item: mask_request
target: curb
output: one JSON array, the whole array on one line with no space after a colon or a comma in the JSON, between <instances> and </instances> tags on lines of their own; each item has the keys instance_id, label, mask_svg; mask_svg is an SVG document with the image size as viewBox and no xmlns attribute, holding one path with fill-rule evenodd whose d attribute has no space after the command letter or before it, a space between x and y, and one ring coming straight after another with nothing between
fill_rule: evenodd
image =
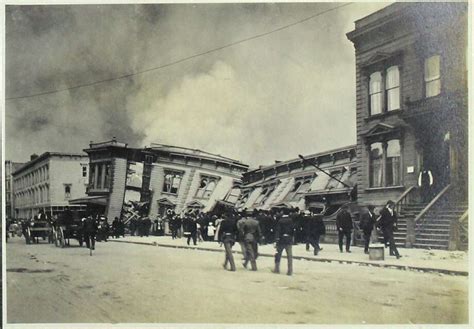
<instances>
[{"instance_id":1,"label":"curb","mask_svg":"<svg viewBox=\"0 0 474 329\"><path fill-rule=\"evenodd\" d=\"M293 259L298 260L304 260L309 261L330 263L349 264L354 264L362 266L385 268L403 270L407 270L423 272L462 276L467 276L470 274L466 271L453 270L434 268L424 267L407 265L387 264L360 261L344 260L339 260L327 258L317 258L305 256L293 256ZM134 244L170 248L195 250L217 252L221 253L224 251L217 249L204 247L186 246L180 246L165 244L154 242L123 241L117 240L107 240L112 242ZM273 258L274 254L259 253L259 256ZM234 250L233 254L242 254L242 251ZM282 258L286 258L286 256L282 256Z\"/></svg>"}]
</instances>

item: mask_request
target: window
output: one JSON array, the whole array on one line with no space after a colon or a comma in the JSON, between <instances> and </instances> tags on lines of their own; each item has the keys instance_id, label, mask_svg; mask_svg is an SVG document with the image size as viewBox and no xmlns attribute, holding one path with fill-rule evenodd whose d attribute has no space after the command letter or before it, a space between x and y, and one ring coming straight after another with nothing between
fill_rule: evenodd
<instances>
[{"instance_id":1,"label":"window","mask_svg":"<svg viewBox=\"0 0 474 329\"><path fill-rule=\"evenodd\" d=\"M235 204L238 200L241 192L241 189L239 188L232 188L230 192L228 194L225 200L226 201L230 202Z\"/></svg>"},{"instance_id":2,"label":"window","mask_svg":"<svg viewBox=\"0 0 474 329\"><path fill-rule=\"evenodd\" d=\"M385 70L374 72L369 76L369 85L370 111L369 115L373 115L400 109L400 75L398 66L394 65L389 67Z\"/></svg>"},{"instance_id":3,"label":"window","mask_svg":"<svg viewBox=\"0 0 474 329\"><path fill-rule=\"evenodd\" d=\"M72 185L70 184L64 184L65 198L66 199L70 199L71 197L71 189Z\"/></svg>"},{"instance_id":4,"label":"window","mask_svg":"<svg viewBox=\"0 0 474 329\"><path fill-rule=\"evenodd\" d=\"M299 177L295 178L295 183L292 189L285 198L286 201L300 201L303 196L309 189L313 180L312 176L307 176L303 177Z\"/></svg>"},{"instance_id":5,"label":"window","mask_svg":"<svg viewBox=\"0 0 474 329\"><path fill-rule=\"evenodd\" d=\"M441 90L440 71L440 55L436 55L430 57L425 60L424 74L425 86L425 95L427 98L439 95Z\"/></svg>"},{"instance_id":6,"label":"window","mask_svg":"<svg viewBox=\"0 0 474 329\"><path fill-rule=\"evenodd\" d=\"M246 191L241 193L239 197L238 201L236 205L237 208L244 206L248 200L249 197L251 192L252 191L248 190Z\"/></svg>"},{"instance_id":7,"label":"window","mask_svg":"<svg viewBox=\"0 0 474 329\"><path fill-rule=\"evenodd\" d=\"M382 76L381 72L375 72L370 75L369 89L370 101L370 115L372 115L377 114L382 112Z\"/></svg>"},{"instance_id":8,"label":"window","mask_svg":"<svg viewBox=\"0 0 474 329\"><path fill-rule=\"evenodd\" d=\"M400 144L399 140L390 140L387 144L387 151L386 149L387 157L387 166L386 164L387 172L386 176L387 182L386 186L395 186L400 185Z\"/></svg>"},{"instance_id":9,"label":"window","mask_svg":"<svg viewBox=\"0 0 474 329\"><path fill-rule=\"evenodd\" d=\"M95 188L96 185L95 178L96 165L95 164L91 164L90 167L89 180L89 184L90 188Z\"/></svg>"},{"instance_id":10,"label":"window","mask_svg":"<svg viewBox=\"0 0 474 329\"><path fill-rule=\"evenodd\" d=\"M103 188L102 183L103 168L102 164L98 164L96 165L97 169L97 181L95 182L96 188L100 189Z\"/></svg>"},{"instance_id":11,"label":"window","mask_svg":"<svg viewBox=\"0 0 474 329\"><path fill-rule=\"evenodd\" d=\"M270 186L264 187L262 191L254 203L254 205L263 205L269 197L273 191L274 191L276 186L274 185L272 186Z\"/></svg>"},{"instance_id":12,"label":"window","mask_svg":"<svg viewBox=\"0 0 474 329\"><path fill-rule=\"evenodd\" d=\"M332 177L330 178L326 187L326 189L332 189L337 188L340 183L339 182L341 179L344 173L344 171L342 170L337 170L330 172L330 173Z\"/></svg>"},{"instance_id":13,"label":"window","mask_svg":"<svg viewBox=\"0 0 474 329\"><path fill-rule=\"evenodd\" d=\"M110 180L110 164L108 163L104 165L104 174L103 172L104 178L104 186L101 188L109 188Z\"/></svg>"},{"instance_id":14,"label":"window","mask_svg":"<svg viewBox=\"0 0 474 329\"><path fill-rule=\"evenodd\" d=\"M401 183L401 176L400 178L401 170L401 149L400 142L397 138L384 143L378 142L370 145L369 164L369 179L370 187L399 186Z\"/></svg>"},{"instance_id":15,"label":"window","mask_svg":"<svg viewBox=\"0 0 474 329\"><path fill-rule=\"evenodd\" d=\"M163 192L167 193L176 194L177 194L179 189L183 174L179 172L175 172L167 171L166 173L165 171L165 176L163 188Z\"/></svg>"},{"instance_id":16,"label":"window","mask_svg":"<svg viewBox=\"0 0 474 329\"><path fill-rule=\"evenodd\" d=\"M400 109L400 87L399 74L399 70L397 66L393 66L387 69L386 79L386 83L385 88L386 86L387 104L387 111L390 111Z\"/></svg>"},{"instance_id":17,"label":"window","mask_svg":"<svg viewBox=\"0 0 474 329\"><path fill-rule=\"evenodd\" d=\"M82 165L82 177L87 177L87 167L86 165Z\"/></svg>"},{"instance_id":18,"label":"window","mask_svg":"<svg viewBox=\"0 0 474 329\"><path fill-rule=\"evenodd\" d=\"M383 155L383 150L382 143L372 143L370 147L369 163L369 167L370 177L369 176L370 183L370 187L378 187L382 186L383 166L382 167Z\"/></svg>"},{"instance_id":19,"label":"window","mask_svg":"<svg viewBox=\"0 0 474 329\"><path fill-rule=\"evenodd\" d=\"M201 176L200 183L199 187L196 192L196 197L200 198L209 199L214 190L217 184L218 178L214 177L206 176Z\"/></svg>"}]
</instances>

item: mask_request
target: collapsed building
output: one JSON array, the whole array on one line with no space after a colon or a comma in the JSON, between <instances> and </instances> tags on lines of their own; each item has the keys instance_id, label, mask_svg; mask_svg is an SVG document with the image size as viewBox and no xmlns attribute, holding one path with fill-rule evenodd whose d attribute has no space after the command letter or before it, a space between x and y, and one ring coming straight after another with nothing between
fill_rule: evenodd
<instances>
[{"instance_id":1,"label":"collapsed building","mask_svg":"<svg viewBox=\"0 0 474 329\"><path fill-rule=\"evenodd\" d=\"M184 212L197 209L206 213L223 205L233 206L240 195L240 186L242 173L248 171L248 166L236 160L199 150L160 144L156 144L143 148L133 148L114 139L113 140L99 143L90 143L89 148L83 150L89 155L89 183L87 187L87 197L70 200L70 204L87 204L90 210L105 215L110 222L116 217L123 217L128 220L135 216L163 216L170 210L178 214Z\"/></svg>"}]
</instances>

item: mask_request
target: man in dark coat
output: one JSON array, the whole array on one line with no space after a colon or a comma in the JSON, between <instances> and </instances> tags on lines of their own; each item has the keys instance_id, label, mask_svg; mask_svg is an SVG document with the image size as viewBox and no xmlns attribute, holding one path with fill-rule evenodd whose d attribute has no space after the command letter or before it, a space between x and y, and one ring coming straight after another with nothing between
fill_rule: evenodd
<instances>
[{"instance_id":1,"label":"man in dark coat","mask_svg":"<svg viewBox=\"0 0 474 329\"><path fill-rule=\"evenodd\" d=\"M189 216L188 216L183 224L186 228L185 229L186 232L188 232L187 244L190 245L190 244L191 238L195 246L197 243L197 226L196 219Z\"/></svg>"},{"instance_id":2,"label":"man in dark coat","mask_svg":"<svg viewBox=\"0 0 474 329\"><path fill-rule=\"evenodd\" d=\"M91 248L93 251L95 248L95 235L96 237L98 227L97 222L93 217L94 216L88 216L87 218L83 219L82 227L84 240L85 240L87 248Z\"/></svg>"},{"instance_id":3,"label":"man in dark coat","mask_svg":"<svg viewBox=\"0 0 474 329\"><path fill-rule=\"evenodd\" d=\"M74 223L73 214L69 207L67 205L66 207L63 213L62 212L61 224L68 228Z\"/></svg>"},{"instance_id":4,"label":"man in dark coat","mask_svg":"<svg viewBox=\"0 0 474 329\"><path fill-rule=\"evenodd\" d=\"M285 250L287 255L288 267L287 275L292 275L293 271L292 260L292 248L296 226L293 219L289 215L288 209L283 209L282 211L283 213L281 217L278 221L275 228L276 253L275 254L275 264L274 273L280 273L280 263L283 250Z\"/></svg>"},{"instance_id":5,"label":"man in dark coat","mask_svg":"<svg viewBox=\"0 0 474 329\"><path fill-rule=\"evenodd\" d=\"M370 205L368 205L366 211L363 211L360 218L359 226L362 231L363 231L364 237L364 251L367 255L369 252L369 246L371 234L376 220L374 212L374 206Z\"/></svg>"},{"instance_id":6,"label":"man in dark coat","mask_svg":"<svg viewBox=\"0 0 474 329\"><path fill-rule=\"evenodd\" d=\"M143 234L147 237L149 236L150 230L152 224L151 220L147 215L143 220Z\"/></svg>"},{"instance_id":7,"label":"man in dark coat","mask_svg":"<svg viewBox=\"0 0 474 329\"><path fill-rule=\"evenodd\" d=\"M377 224L377 226L381 228L385 241L389 243L390 251L390 256L396 256L398 260L401 257L396 247L394 239L394 232L397 228L397 217L396 213L394 209L396 204L393 201L389 200L384 208L380 212L380 218Z\"/></svg>"},{"instance_id":8,"label":"man in dark coat","mask_svg":"<svg viewBox=\"0 0 474 329\"><path fill-rule=\"evenodd\" d=\"M120 225L118 217L115 217L112 223L112 227L113 235L115 238L119 238L120 235L119 230L119 225Z\"/></svg>"},{"instance_id":9,"label":"man in dark coat","mask_svg":"<svg viewBox=\"0 0 474 329\"><path fill-rule=\"evenodd\" d=\"M230 271L236 271L235 263L232 252L232 248L236 240L238 232L236 223L235 219L231 216L224 214L224 220L220 224L220 228L218 234L218 241L224 244L225 250L225 261L223 265L224 268L227 269L227 264L230 263Z\"/></svg>"},{"instance_id":10,"label":"man in dark coat","mask_svg":"<svg viewBox=\"0 0 474 329\"><path fill-rule=\"evenodd\" d=\"M307 223L305 227L307 231L307 239L308 243L314 248L313 255L317 255L323 249L319 246L320 236L326 234L325 226L323 220L323 215L319 214L313 214L307 218Z\"/></svg>"},{"instance_id":11,"label":"man in dark coat","mask_svg":"<svg viewBox=\"0 0 474 329\"><path fill-rule=\"evenodd\" d=\"M343 241L344 235L346 238L346 252L350 254L351 232L352 234L353 224L351 214L349 213L347 205L343 205L336 217L336 225L338 233L339 242L339 246L340 252L343 252Z\"/></svg>"},{"instance_id":12,"label":"man in dark coat","mask_svg":"<svg viewBox=\"0 0 474 329\"><path fill-rule=\"evenodd\" d=\"M249 261L250 261L252 270L255 271L257 270L256 261L258 254L258 243L261 238L261 231L258 221L251 217L248 213L247 216L243 223L241 227L246 251L247 255L243 264L244 267L247 267Z\"/></svg>"}]
</instances>

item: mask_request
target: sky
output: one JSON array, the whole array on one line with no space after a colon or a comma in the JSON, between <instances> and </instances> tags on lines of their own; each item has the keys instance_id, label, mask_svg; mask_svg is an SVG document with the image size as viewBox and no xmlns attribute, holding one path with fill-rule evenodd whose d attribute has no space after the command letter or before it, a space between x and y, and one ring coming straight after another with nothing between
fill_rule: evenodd
<instances>
[{"instance_id":1,"label":"sky","mask_svg":"<svg viewBox=\"0 0 474 329\"><path fill-rule=\"evenodd\" d=\"M354 29L354 21L389 5L388 3L354 3L272 33L182 61L186 58L286 26L344 3L289 3L166 4L7 6L5 24L5 98L5 155L8 160L26 162L33 153L54 152L80 152L92 142L106 141L115 137L133 147L142 147L155 143L159 143L199 149L236 159L254 167L295 158L300 154L310 154L356 144L355 57L353 45L346 37L346 33ZM66 89L85 84L92 85L33 97L8 99ZM120 79L113 78L147 70L147 72ZM111 79L103 83L92 83Z\"/></svg>"}]
</instances>

